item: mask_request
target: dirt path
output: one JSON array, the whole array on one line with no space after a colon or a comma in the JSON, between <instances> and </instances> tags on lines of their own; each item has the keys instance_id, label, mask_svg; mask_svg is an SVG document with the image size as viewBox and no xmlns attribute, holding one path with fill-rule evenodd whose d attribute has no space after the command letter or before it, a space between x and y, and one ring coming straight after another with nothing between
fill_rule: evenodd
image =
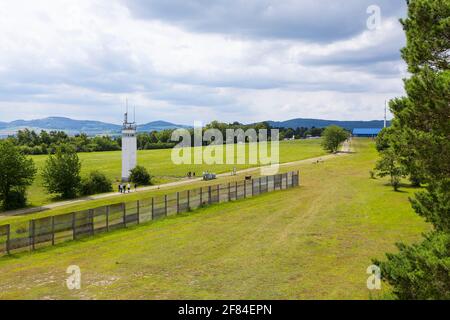
<instances>
[{"instance_id":1,"label":"dirt path","mask_svg":"<svg viewBox=\"0 0 450 320\"><path fill-rule=\"evenodd\" d=\"M57 202L42 206L11 211L4 212L0 213L0 216L11 216L35 213L73 204L77 204L94 200L117 197L124 194L116 193L107 193L94 196L85 197L74 200L63 201ZM279 168L283 167L308 163L313 163L349 154L351 153L351 140L345 142L342 147L340 152L336 154L331 154L323 156L283 163L279 164ZM202 181L202 178L196 178L194 179L186 179L179 181L146 187L142 187L134 192L143 192L153 190L165 189L194 183ZM259 170L265 166L256 167L240 170L236 172L237 175L254 172ZM216 175L218 178L230 176L229 172Z\"/></svg>"}]
</instances>

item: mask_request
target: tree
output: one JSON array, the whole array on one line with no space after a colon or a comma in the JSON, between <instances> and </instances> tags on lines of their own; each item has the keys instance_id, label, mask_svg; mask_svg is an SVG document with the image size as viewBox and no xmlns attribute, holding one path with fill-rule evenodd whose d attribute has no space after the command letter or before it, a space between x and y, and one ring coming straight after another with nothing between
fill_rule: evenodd
<instances>
[{"instance_id":1,"label":"tree","mask_svg":"<svg viewBox=\"0 0 450 320\"><path fill-rule=\"evenodd\" d=\"M152 184L152 178L145 167L141 166L136 166L135 168L131 170L130 177L130 181L131 181L137 184L144 185L148 185Z\"/></svg>"},{"instance_id":2,"label":"tree","mask_svg":"<svg viewBox=\"0 0 450 320\"><path fill-rule=\"evenodd\" d=\"M400 299L415 299L426 300L431 299L442 300L446 300L450 299L450 283L449 278L450 262L449 258L450 254L450 235L447 233L440 233L432 232L425 235L425 240L421 243L409 246L402 244L397 244L400 253L395 254L387 254L388 262L375 261L373 262L381 267L381 274L383 278L389 281L393 288L394 295Z\"/></svg>"},{"instance_id":3,"label":"tree","mask_svg":"<svg viewBox=\"0 0 450 320\"><path fill-rule=\"evenodd\" d=\"M332 153L337 152L339 147L344 141L348 139L349 135L347 131L346 131L342 128L338 126L333 125L328 127L324 130L324 131L322 135L323 137L322 145L324 149Z\"/></svg>"},{"instance_id":4,"label":"tree","mask_svg":"<svg viewBox=\"0 0 450 320\"><path fill-rule=\"evenodd\" d=\"M4 210L8 210L23 207L26 205L26 187L32 184L36 173L36 169L33 160L26 157L20 152L18 147L17 147L9 141L0 141L0 199Z\"/></svg>"},{"instance_id":5,"label":"tree","mask_svg":"<svg viewBox=\"0 0 450 320\"><path fill-rule=\"evenodd\" d=\"M112 184L111 180L106 177L106 175L98 171L92 171L87 178L82 179L80 190L82 195L89 195L101 193L111 192L113 191Z\"/></svg>"},{"instance_id":6,"label":"tree","mask_svg":"<svg viewBox=\"0 0 450 320\"><path fill-rule=\"evenodd\" d=\"M42 176L44 181L43 185L49 193L53 193L60 194L62 198L66 199L75 197L80 186L81 179L80 177L81 163L73 147L66 145L64 145L57 148L55 155L49 155L42 172Z\"/></svg>"},{"instance_id":7,"label":"tree","mask_svg":"<svg viewBox=\"0 0 450 320\"><path fill-rule=\"evenodd\" d=\"M433 230L427 234L423 242L412 246L398 244L399 252L395 254L387 254L387 261L374 261L380 265L382 277L389 282L398 298L407 299L450 299L450 232L449 228L450 212L450 123L450 72L449 68L450 38L450 0L409 0L407 19L401 21L406 34L407 44L402 51L402 57L407 63L411 77L405 80L405 89L407 96L390 101L390 108L393 113L398 132L411 150L410 154L421 178L427 185L427 190L419 193L411 200L413 209L433 225Z\"/></svg>"},{"instance_id":8,"label":"tree","mask_svg":"<svg viewBox=\"0 0 450 320\"><path fill-rule=\"evenodd\" d=\"M399 163L397 155L390 149L385 149L382 153L381 159L377 162L375 169L378 173L378 176L382 177L389 176L391 185L396 192L399 188L400 184L400 179L404 176L404 172L402 168Z\"/></svg>"},{"instance_id":9,"label":"tree","mask_svg":"<svg viewBox=\"0 0 450 320\"><path fill-rule=\"evenodd\" d=\"M395 119L392 122L392 126L388 128L384 128L379 134L376 139L376 147L382 158L386 156L390 157L392 159L382 159L378 162L382 165L391 162L391 164L395 157L396 166L398 166L401 172L401 176L408 176L413 186L418 187L424 180L423 176L420 169L420 164L417 160L414 148L410 146L411 141L409 141L408 137L399 129Z\"/></svg>"}]
</instances>

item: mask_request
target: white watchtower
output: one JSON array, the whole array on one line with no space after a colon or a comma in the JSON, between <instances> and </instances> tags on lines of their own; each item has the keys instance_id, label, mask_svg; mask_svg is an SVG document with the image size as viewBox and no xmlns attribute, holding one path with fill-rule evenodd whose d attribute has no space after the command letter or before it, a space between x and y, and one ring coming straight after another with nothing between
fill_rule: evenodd
<instances>
[{"instance_id":1,"label":"white watchtower","mask_svg":"<svg viewBox=\"0 0 450 320\"><path fill-rule=\"evenodd\" d=\"M124 121L122 131L122 181L129 181L130 171L136 167L137 161L137 146L136 131L137 127L135 122L128 122L128 110L124 117Z\"/></svg>"}]
</instances>

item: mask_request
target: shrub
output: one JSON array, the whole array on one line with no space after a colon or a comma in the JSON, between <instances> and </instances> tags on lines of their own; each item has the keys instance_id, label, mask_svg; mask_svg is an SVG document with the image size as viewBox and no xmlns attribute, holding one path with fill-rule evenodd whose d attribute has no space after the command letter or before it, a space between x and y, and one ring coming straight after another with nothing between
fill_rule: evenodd
<instances>
[{"instance_id":1,"label":"shrub","mask_svg":"<svg viewBox=\"0 0 450 320\"><path fill-rule=\"evenodd\" d=\"M144 185L151 185L152 183L152 178L145 167L141 166L136 166L135 168L131 170L130 178L130 182L131 181L137 184Z\"/></svg>"},{"instance_id":2,"label":"shrub","mask_svg":"<svg viewBox=\"0 0 450 320\"><path fill-rule=\"evenodd\" d=\"M98 171L92 171L88 177L82 179L80 190L81 195L89 195L101 193L112 192L113 190L112 186L112 182L102 173Z\"/></svg>"},{"instance_id":3,"label":"shrub","mask_svg":"<svg viewBox=\"0 0 450 320\"><path fill-rule=\"evenodd\" d=\"M25 189L19 189L15 190L11 190L4 201L3 208L5 210L12 210L22 208L26 206L27 199Z\"/></svg>"}]
</instances>

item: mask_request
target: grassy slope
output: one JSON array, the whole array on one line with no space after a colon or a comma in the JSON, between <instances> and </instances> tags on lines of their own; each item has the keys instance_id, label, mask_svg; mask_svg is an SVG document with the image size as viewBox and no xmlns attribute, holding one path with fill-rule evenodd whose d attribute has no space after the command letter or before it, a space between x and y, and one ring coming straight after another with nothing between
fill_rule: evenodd
<instances>
[{"instance_id":1,"label":"grassy slope","mask_svg":"<svg viewBox=\"0 0 450 320\"><path fill-rule=\"evenodd\" d=\"M165 298L252 298L257 299L368 298L366 269L373 257L382 257L385 251L394 250L394 243L398 241L414 242L427 227L423 221L413 213L407 199L415 190L406 188L403 193L393 192L384 180L368 179L368 171L373 165L376 154L371 143L364 140L354 142L358 153L317 164L306 164L295 167L301 170L302 184L300 188L268 194L251 199L204 208L189 215L160 221L130 230L124 230L98 236L93 239L63 245L20 256L0 258L0 298L135 298L142 299ZM70 292L64 285L66 267L72 264L80 265L82 272L82 290Z\"/></svg>"},{"instance_id":2,"label":"grassy slope","mask_svg":"<svg viewBox=\"0 0 450 320\"><path fill-rule=\"evenodd\" d=\"M211 172L221 173L231 171L234 166L240 169L254 166L256 165L229 165L225 164L221 165L176 165L171 162L171 149L163 149L161 150L146 150L138 152L138 159L139 163L147 168L156 179L156 183L162 183L179 179L185 176L188 171L196 171L197 175L207 170ZM121 173L121 151L116 152L106 152L80 153L79 156L82 162L82 176L93 170L99 170L105 173L108 177L114 181L118 181ZM310 140L284 141L280 142L280 163L288 162L315 157L325 154L320 146L320 140L314 139ZM34 183L29 189L28 195L30 203L35 206L42 205L54 201L51 195L46 194L42 186L42 179L40 175L40 171L44 164L47 156L41 155L32 157L38 169L38 174Z\"/></svg>"}]
</instances>

